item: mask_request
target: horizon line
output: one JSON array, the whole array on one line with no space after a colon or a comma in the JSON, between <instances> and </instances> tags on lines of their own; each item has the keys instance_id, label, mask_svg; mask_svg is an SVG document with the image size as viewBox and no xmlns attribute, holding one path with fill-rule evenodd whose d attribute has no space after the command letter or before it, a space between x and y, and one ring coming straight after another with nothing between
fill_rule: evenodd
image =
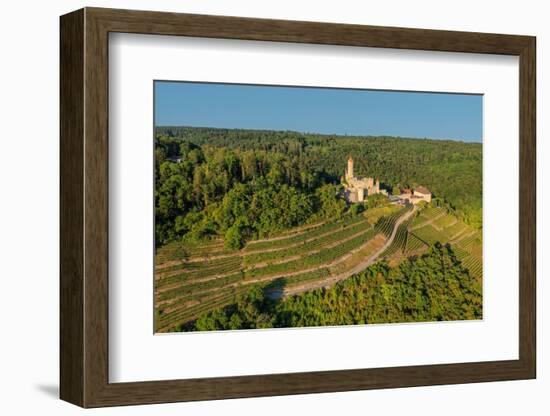
<instances>
[{"instance_id":1,"label":"horizon line","mask_svg":"<svg viewBox=\"0 0 550 416\"><path fill-rule=\"evenodd\" d=\"M344 133L345 134L304 131L292 130L290 129L286 130L263 128L250 128L228 127L197 126L182 124L163 124L161 125L154 125L154 128L165 127L193 128L202 129L229 130L262 131L287 132L302 134L311 134L325 136L350 137L384 137L404 139L421 140L444 141L451 141L467 143L483 144L483 140L469 139L446 138L440 137L414 136L399 136L384 134L350 134Z\"/></svg>"}]
</instances>

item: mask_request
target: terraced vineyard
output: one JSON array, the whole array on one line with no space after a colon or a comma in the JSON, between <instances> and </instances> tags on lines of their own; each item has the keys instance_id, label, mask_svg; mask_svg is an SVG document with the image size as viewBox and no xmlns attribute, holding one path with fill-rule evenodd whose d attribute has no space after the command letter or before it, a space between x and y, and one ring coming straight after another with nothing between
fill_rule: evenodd
<instances>
[{"instance_id":1,"label":"terraced vineyard","mask_svg":"<svg viewBox=\"0 0 550 416\"><path fill-rule=\"evenodd\" d=\"M408 255L413 253L417 251L426 249L428 246L425 242L421 240L412 233L408 231L405 247L404 254Z\"/></svg>"},{"instance_id":2,"label":"terraced vineyard","mask_svg":"<svg viewBox=\"0 0 550 416\"><path fill-rule=\"evenodd\" d=\"M409 224L413 220L409 219L400 224L397 230L396 236L390 246L382 253L381 257L385 258L389 257L398 252L405 252L407 245L408 234L409 235L408 231Z\"/></svg>"},{"instance_id":3,"label":"terraced vineyard","mask_svg":"<svg viewBox=\"0 0 550 416\"><path fill-rule=\"evenodd\" d=\"M413 209L412 205L407 207L400 210L386 217L380 218L376 224L375 228L376 228L378 232L382 233L388 237L390 236L394 228L396 222L403 212L407 212Z\"/></svg>"},{"instance_id":4,"label":"terraced vineyard","mask_svg":"<svg viewBox=\"0 0 550 416\"><path fill-rule=\"evenodd\" d=\"M343 241L357 234L372 228L372 226L365 218L357 217L339 224L335 223L339 227L330 227L333 229L327 230L328 227L320 227L323 232L307 233L287 240L287 245L276 248L271 247L258 252L249 251L245 254L244 259L245 265L252 265L263 262L284 259L293 256L299 255L317 250L336 241L337 242ZM283 242L286 240L275 240L278 242ZM294 244L292 240L298 241Z\"/></svg>"},{"instance_id":5,"label":"terraced vineyard","mask_svg":"<svg viewBox=\"0 0 550 416\"><path fill-rule=\"evenodd\" d=\"M457 258L470 273L478 279L482 279L482 239L481 232L469 226L444 210L440 208L426 208L412 221L409 230L409 242L406 247L405 252L407 253L421 248L423 244L427 247L438 242L444 244L449 243L454 251Z\"/></svg>"},{"instance_id":6,"label":"terraced vineyard","mask_svg":"<svg viewBox=\"0 0 550 416\"><path fill-rule=\"evenodd\" d=\"M441 208L427 207L411 213L412 207L387 206L368 210L360 215L347 216L341 220L310 225L269 238L250 242L240 251L232 251L224 248L223 241L219 240L194 245L179 243L173 243L160 248L156 255L155 284L156 328L160 333L176 329L203 313L234 303L237 297L248 291L252 285L260 285L278 296L323 286L340 279L349 277L373 257L372 261L387 259L393 266L409 256L422 254L439 241L443 244L450 243L458 260L475 278L482 279L482 247L481 232L470 227ZM401 219L404 215L411 216L405 220Z\"/></svg>"},{"instance_id":7,"label":"terraced vineyard","mask_svg":"<svg viewBox=\"0 0 550 416\"><path fill-rule=\"evenodd\" d=\"M449 243L455 253L456 257L469 272L473 276L482 280L482 243L481 232L469 226L441 208L431 207L424 207L414 217L402 223L398 228L395 238L390 246L379 256L389 261L390 266L395 266L411 255L417 255L427 252L430 246L438 243L445 244ZM381 232L387 233L387 229L392 227L385 228L385 224L391 221L391 217L386 217L376 225Z\"/></svg>"},{"instance_id":8,"label":"terraced vineyard","mask_svg":"<svg viewBox=\"0 0 550 416\"><path fill-rule=\"evenodd\" d=\"M440 209L433 207L426 207L415 217L411 224L411 227L415 227L426 222L435 220L444 214Z\"/></svg>"},{"instance_id":9,"label":"terraced vineyard","mask_svg":"<svg viewBox=\"0 0 550 416\"><path fill-rule=\"evenodd\" d=\"M271 238L250 242L241 251L230 251L223 248L223 242L218 240L207 244L194 245L174 243L159 248L156 255L155 283L156 331L163 332L174 330L205 312L233 303L237 297L255 284L259 284L275 292L310 285L318 285L335 276L340 279L359 266L374 253L392 233L396 221L411 208L393 206L371 209L362 215L349 216L337 221L317 224ZM398 231L399 247L404 247L402 232ZM399 230L407 228L400 225Z\"/></svg>"}]
</instances>

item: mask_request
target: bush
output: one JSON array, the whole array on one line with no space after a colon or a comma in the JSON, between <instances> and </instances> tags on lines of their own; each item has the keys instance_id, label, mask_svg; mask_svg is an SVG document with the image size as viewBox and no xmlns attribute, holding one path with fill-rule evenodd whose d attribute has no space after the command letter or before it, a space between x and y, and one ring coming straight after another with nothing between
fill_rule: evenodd
<instances>
[{"instance_id":1,"label":"bush","mask_svg":"<svg viewBox=\"0 0 550 416\"><path fill-rule=\"evenodd\" d=\"M361 203L357 203L352 205L351 206L350 211L352 215L357 215L364 211L365 209L364 205Z\"/></svg>"},{"instance_id":2,"label":"bush","mask_svg":"<svg viewBox=\"0 0 550 416\"><path fill-rule=\"evenodd\" d=\"M234 250L241 249L244 245L245 240L242 228L239 224L236 223L227 230L225 234L225 239L224 244L225 248Z\"/></svg>"}]
</instances>

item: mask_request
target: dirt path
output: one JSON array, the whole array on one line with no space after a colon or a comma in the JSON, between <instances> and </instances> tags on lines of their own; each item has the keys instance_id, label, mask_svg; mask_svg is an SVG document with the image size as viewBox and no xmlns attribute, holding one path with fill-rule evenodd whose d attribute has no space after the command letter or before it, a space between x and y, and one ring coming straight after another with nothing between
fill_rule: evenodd
<instances>
[{"instance_id":1,"label":"dirt path","mask_svg":"<svg viewBox=\"0 0 550 416\"><path fill-rule=\"evenodd\" d=\"M309 282L306 284L283 290L278 293L274 292L272 296L274 297L287 296L323 287L328 288L336 283L362 271L369 266L376 262L378 258L392 243L396 236L398 227L405 221L411 217L416 210L416 205L412 211L406 213L397 220L392 231L392 233L383 246L369 257L355 266L351 269L347 271L320 281Z\"/></svg>"}]
</instances>

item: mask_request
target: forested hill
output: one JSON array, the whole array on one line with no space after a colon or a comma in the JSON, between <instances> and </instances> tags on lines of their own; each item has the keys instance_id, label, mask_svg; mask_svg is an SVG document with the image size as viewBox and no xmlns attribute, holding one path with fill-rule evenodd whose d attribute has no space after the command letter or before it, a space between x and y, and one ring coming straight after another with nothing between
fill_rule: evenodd
<instances>
[{"instance_id":1,"label":"forested hill","mask_svg":"<svg viewBox=\"0 0 550 416\"><path fill-rule=\"evenodd\" d=\"M263 175L270 184L285 184L299 192L312 193L326 183L338 184L344 170L348 156L352 155L355 162L355 174L380 178L382 186L390 191L402 187L426 186L449 208L471 225L481 228L482 202L482 144L457 141L368 136L364 137L327 135L280 131L178 127L156 127L156 154L157 166L168 160L182 157L188 161L187 173L197 192L197 181L219 182L208 186L227 193L235 184L255 181ZM198 165L205 165L202 170L196 171ZM157 176L157 186L161 185ZM209 174L217 177L207 178Z\"/></svg>"}]
</instances>

